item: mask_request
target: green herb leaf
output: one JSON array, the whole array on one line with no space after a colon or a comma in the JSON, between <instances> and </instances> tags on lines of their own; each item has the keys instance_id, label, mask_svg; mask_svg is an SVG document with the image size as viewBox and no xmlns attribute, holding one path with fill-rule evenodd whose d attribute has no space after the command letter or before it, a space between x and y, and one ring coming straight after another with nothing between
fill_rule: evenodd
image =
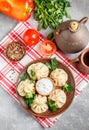
<instances>
[{"instance_id":1,"label":"green herb leaf","mask_svg":"<svg viewBox=\"0 0 89 130\"><path fill-rule=\"evenodd\" d=\"M71 17L69 13L67 11L65 7L65 11L64 9L66 17L70 19Z\"/></svg>"},{"instance_id":2,"label":"green herb leaf","mask_svg":"<svg viewBox=\"0 0 89 130\"><path fill-rule=\"evenodd\" d=\"M46 103L50 106L54 105L55 101L51 100L50 100Z\"/></svg>"},{"instance_id":3,"label":"green herb leaf","mask_svg":"<svg viewBox=\"0 0 89 130\"><path fill-rule=\"evenodd\" d=\"M30 102L29 107L32 108L33 103L31 103Z\"/></svg>"},{"instance_id":4,"label":"green herb leaf","mask_svg":"<svg viewBox=\"0 0 89 130\"><path fill-rule=\"evenodd\" d=\"M25 104L28 105L29 105L29 101L27 100L25 100Z\"/></svg>"},{"instance_id":5,"label":"green herb leaf","mask_svg":"<svg viewBox=\"0 0 89 130\"><path fill-rule=\"evenodd\" d=\"M31 76L35 76L35 73L32 69L30 72Z\"/></svg>"},{"instance_id":6,"label":"green herb leaf","mask_svg":"<svg viewBox=\"0 0 89 130\"><path fill-rule=\"evenodd\" d=\"M56 57L55 57L51 59L51 63L47 62L45 64L49 69L54 70L57 68L58 64L57 59L56 61Z\"/></svg>"},{"instance_id":7,"label":"green herb leaf","mask_svg":"<svg viewBox=\"0 0 89 130\"><path fill-rule=\"evenodd\" d=\"M47 62L45 64L50 70L51 68L51 64Z\"/></svg>"},{"instance_id":8,"label":"green herb leaf","mask_svg":"<svg viewBox=\"0 0 89 130\"><path fill-rule=\"evenodd\" d=\"M42 22L39 22L37 29L39 32L42 28L43 24Z\"/></svg>"},{"instance_id":9,"label":"green herb leaf","mask_svg":"<svg viewBox=\"0 0 89 130\"><path fill-rule=\"evenodd\" d=\"M21 76L20 77L21 80L26 80L28 77L28 75L26 74Z\"/></svg>"},{"instance_id":10,"label":"green herb leaf","mask_svg":"<svg viewBox=\"0 0 89 130\"><path fill-rule=\"evenodd\" d=\"M66 84L63 86L63 90L69 92L75 91L74 90L74 89L70 84Z\"/></svg>"},{"instance_id":11,"label":"green herb leaf","mask_svg":"<svg viewBox=\"0 0 89 130\"><path fill-rule=\"evenodd\" d=\"M57 68L58 64L57 59L56 61L56 57L55 57L51 59L51 69L54 70Z\"/></svg>"},{"instance_id":12,"label":"green herb leaf","mask_svg":"<svg viewBox=\"0 0 89 130\"><path fill-rule=\"evenodd\" d=\"M25 99L25 103L31 108L36 95L34 94L30 95L30 93L27 97L27 99ZM26 97L25 96L25 98L26 98Z\"/></svg>"},{"instance_id":13,"label":"green herb leaf","mask_svg":"<svg viewBox=\"0 0 89 130\"><path fill-rule=\"evenodd\" d=\"M47 38L48 40L52 40L54 36L54 32L52 32L48 34Z\"/></svg>"},{"instance_id":14,"label":"green herb leaf","mask_svg":"<svg viewBox=\"0 0 89 130\"><path fill-rule=\"evenodd\" d=\"M25 96L26 99L34 97L33 96L33 94L31 93L27 93Z\"/></svg>"},{"instance_id":15,"label":"green herb leaf","mask_svg":"<svg viewBox=\"0 0 89 130\"><path fill-rule=\"evenodd\" d=\"M30 78L30 83L35 83L35 80L31 79Z\"/></svg>"},{"instance_id":16,"label":"green herb leaf","mask_svg":"<svg viewBox=\"0 0 89 130\"><path fill-rule=\"evenodd\" d=\"M36 75L34 71L32 70L30 70L30 76L31 80L29 80L33 82L33 80L36 80Z\"/></svg>"},{"instance_id":17,"label":"green herb leaf","mask_svg":"<svg viewBox=\"0 0 89 130\"><path fill-rule=\"evenodd\" d=\"M50 108L53 112L57 111L58 107L57 109L56 105L54 105Z\"/></svg>"},{"instance_id":18,"label":"green herb leaf","mask_svg":"<svg viewBox=\"0 0 89 130\"><path fill-rule=\"evenodd\" d=\"M48 107L49 105L50 110L55 111L53 112L57 111L58 108L57 107L55 104L55 101L51 100L50 99L47 103Z\"/></svg>"}]
</instances>

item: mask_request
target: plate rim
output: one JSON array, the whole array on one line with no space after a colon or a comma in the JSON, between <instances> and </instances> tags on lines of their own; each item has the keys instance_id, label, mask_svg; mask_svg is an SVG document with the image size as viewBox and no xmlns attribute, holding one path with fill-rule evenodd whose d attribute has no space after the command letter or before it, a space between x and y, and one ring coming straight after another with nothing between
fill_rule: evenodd
<instances>
[{"instance_id":1,"label":"plate rim","mask_svg":"<svg viewBox=\"0 0 89 130\"><path fill-rule=\"evenodd\" d=\"M76 88L74 76L72 72L65 64L60 61L56 59L58 63L59 63L65 67L69 72L70 73L71 73L73 80L74 86L72 87L74 87L72 100L71 101L67 108L66 108L63 110L61 110L63 111L58 114L55 114L55 112L50 111L54 114L46 116L42 115L39 115L43 113L38 114L40 113L36 113L34 112L29 108L32 112L29 112L29 110L27 109L26 108L23 104L22 102L24 102L24 101L23 97L20 96L17 91L17 88L19 81L21 75L28 66L34 63L41 62L44 60L47 60L48 61L52 59L53 58L39 58L37 59L30 62L26 65L24 67L20 73L17 79L16 84L16 92L18 99L19 102L21 107L26 111L29 113L27 114L29 114L33 116L44 118L49 118L57 116L65 112L71 105L74 99L75 93L75 88ZM22 103L20 100L21 97Z\"/></svg>"}]
</instances>

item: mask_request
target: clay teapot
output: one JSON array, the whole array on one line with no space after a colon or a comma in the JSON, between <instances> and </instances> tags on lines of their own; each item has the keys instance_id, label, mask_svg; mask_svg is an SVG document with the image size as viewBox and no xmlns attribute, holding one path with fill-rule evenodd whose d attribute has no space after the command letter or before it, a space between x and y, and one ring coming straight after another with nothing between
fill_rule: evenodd
<instances>
[{"instance_id":1,"label":"clay teapot","mask_svg":"<svg viewBox=\"0 0 89 130\"><path fill-rule=\"evenodd\" d=\"M89 32L86 26L85 25L85 24L88 19L89 18L85 17L83 18L79 21L75 20L69 20L64 22L56 29L54 37L56 43L59 49L60 49L64 52L69 53L76 53L80 51L86 47L89 41Z\"/></svg>"}]
</instances>

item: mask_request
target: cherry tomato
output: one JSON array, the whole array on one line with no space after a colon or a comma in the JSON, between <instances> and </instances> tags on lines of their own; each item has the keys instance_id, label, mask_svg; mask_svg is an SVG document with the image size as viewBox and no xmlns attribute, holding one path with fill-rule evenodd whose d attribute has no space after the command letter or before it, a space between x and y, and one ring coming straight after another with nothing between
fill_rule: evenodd
<instances>
[{"instance_id":1,"label":"cherry tomato","mask_svg":"<svg viewBox=\"0 0 89 130\"><path fill-rule=\"evenodd\" d=\"M38 32L36 30L32 29L29 29L24 33L23 38L26 44L30 46L35 45L37 44L40 38L40 36Z\"/></svg>"},{"instance_id":2,"label":"cherry tomato","mask_svg":"<svg viewBox=\"0 0 89 130\"><path fill-rule=\"evenodd\" d=\"M56 43L51 42L53 41L48 40L44 40L40 46L40 52L44 55L49 56L55 53L57 49L57 48L55 44Z\"/></svg>"}]
</instances>

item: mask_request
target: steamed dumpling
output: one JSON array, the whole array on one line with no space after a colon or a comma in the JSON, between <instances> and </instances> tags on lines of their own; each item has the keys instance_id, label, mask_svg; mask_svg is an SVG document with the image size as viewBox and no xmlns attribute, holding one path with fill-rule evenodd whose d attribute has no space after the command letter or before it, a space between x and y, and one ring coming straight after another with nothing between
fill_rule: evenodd
<instances>
[{"instance_id":1,"label":"steamed dumpling","mask_svg":"<svg viewBox=\"0 0 89 130\"><path fill-rule=\"evenodd\" d=\"M34 83L30 83L29 79L26 79L24 82L25 86L24 87L24 91L27 93L31 93L29 92L34 93L35 89L34 87Z\"/></svg>"},{"instance_id":2,"label":"steamed dumpling","mask_svg":"<svg viewBox=\"0 0 89 130\"><path fill-rule=\"evenodd\" d=\"M35 93L34 83L30 83L30 81L31 80L27 79L23 81L21 81L18 85L17 90L20 96L25 96L27 92L28 93Z\"/></svg>"},{"instance_id":3,"label":"steamed dumpling","mask_svg":"<svg viewBox=\"0 0 89 130\"><path fill-rule=\"evenodd\" d=\"M65 104L66 100L66 95L64 91L60 89L55 89L55 91L54 89L50 95L49 94L48 100L52 100L55 101L55 106L56 104L57 108L60 108Z\"/></svg>"},{"instance_id":4,"label":"steamed dumpling","mask_svg":"<svg viewBox=\"0 0 89 130\"><path fill-rule=\"evenodd\" d=\"M45 77L48 77L49 73L49 69L45 64L38 62L40 63L36 63L36 72L37 78L38 80Z\"/></svg>"},{"instance_id":5,"label":"steamed dumpling","mask_svg":"<svg viewBox=\"0 0 89 130\"><path fill-rule=\"evenodd\" d=\"M43 105L39 104L41 105L35 104L33 102L32 109L35 113L42 113L47 111L48 109L48 108L47 104L41 104Z\"/></svg>"},{"instance_id":6,"label":"steamed dumpling","mask_svg":"<svg viewBox=\"0 0 89 130\"><path fill-rule=\"evenodd\" d=\"M42 113L48 110L47 101L47 97L46 96L36 95L36 96L33 102L31 109L36 113Z\"/></svg>"},{"instance_id":7,"label":"steamed dumpling","mask_svg":"<svg viewBox=\"0 0 89 130\"><path fill-rule=\"evenodd\" d=\"M35 68L36 64L32 64L28 67L27 71L29 75L30 70L36 71L35 70Z\"/></svg>"},{"instance_id":8,"label":"steamed dumpling","mask_svg":"<svg viewBox=\"0 0 89 130\"><path fill-rule=\"evenodd\" d=\"M20 96L25 96L26 94L24 90L24 83L25 82L21 81L18 86L17 88L17 92L18 92Z\"/></svg>"},{"instance_id":9,"label":"steamed dumpling","mask_svg":"<svg viewBox=\"0 0 89 130\"><path fill-rule=\"evenodd\" d=\"M34 103L39 104L43 104L47 103L47 97L46 96L42 96L38 94L37 96L36 94L36 97L34 101Z\"/></svg>"},{"instance_id":10,"label":"steamed dumpling","mask_svg":"<svg viewBox=\"0 0 89 130\"><path fill-rule=\"evenodd\" d=\"M40 78L48 77L49 73L49 68L44 64L40 62L33 64L28 67L27 71L30 76L30 71L33 70L35 72L37 80L42 79Z\"/></svg>"},{"instance_id":11,"label":"steamed dumpling","mask_svg":"<svg viewBox=\"0 0 89 130\"><path fill-rule=\"evenodd\" d=\"M66 83L68 79L68 74L62 69L58 69L58 68L54 70L53 70L50 75L50 78L54 81L54 85L57 86L64 86Z\"/></svg>"}]
</instances>

